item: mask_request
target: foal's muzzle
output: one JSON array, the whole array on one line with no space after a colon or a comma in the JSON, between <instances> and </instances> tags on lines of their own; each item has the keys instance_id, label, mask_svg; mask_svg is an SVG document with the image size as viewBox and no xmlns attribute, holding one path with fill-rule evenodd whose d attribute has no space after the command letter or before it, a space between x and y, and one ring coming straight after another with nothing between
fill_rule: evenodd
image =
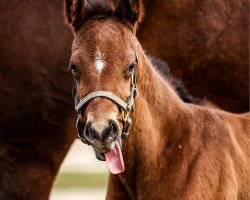
<instances>
[{"instance_id":1,"label":"foal's muzzle","mask_svg":"<svg viewBox=\"0 0 250 200\"><path fill-rule=\"evenodd\" d=\"M99 132L95 129L95 125L94 127L91 122L88 122L84 128L83 131L80 136L82 137L80 138L85 138L89 144L93 144L95 140L102 141L102 142L106 140L113 141L115 141L117 138L119 133L119 129L117 124L115 121L111 120L110 120L107 127L105 128L100 132Z\"/></svg>"},{"instance_id":2,"label":"foal's muzzle","mask_svg":"<svg viewBox=\"0 0 250 200\"><path fill-rule=\"evenodd\" d=\"M115 103L122 112L123 129L122 130L121 134L123 138L129 137L128 136L129 132L129 128L131 124L131 119L129 116L129 114L133 107L135 99L138 97L138 91L136 87L136 84L131 84L131 94L127 99L127 101L124 101L114 94L110 92L104 91L96 91L89 94L82 99L80 101L75 107L76 111L78 115L76 123L76 127L78 132L78 136L81 140L84 143L92 145L92 139L89 134L88 136L90 136L86 138L89 127L85 125L89 125L82 120L82 111L86 105L87 104L92 100L98 97L103 97L109 99ZM118 127L117 123L116 126Z\"/></svg>"}]
</instances>

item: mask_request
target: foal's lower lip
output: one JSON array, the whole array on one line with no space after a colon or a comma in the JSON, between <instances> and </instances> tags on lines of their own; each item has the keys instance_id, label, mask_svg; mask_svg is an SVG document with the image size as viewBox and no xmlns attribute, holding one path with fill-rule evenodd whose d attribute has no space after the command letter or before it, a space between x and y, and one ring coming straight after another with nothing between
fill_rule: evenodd
<instances>
[{"instance_id":1,"label":"foal's lower lip","mask_svg":"<svg viewBox=\"0 0 250 200\"><path fill-rule=\"evenodd\" d=\"M103 153L96 152L96 156L98 160L102 161L106 161L105 157Z\"/></svg>"},{"instance_id":2,"label":"foal's lower lip","mask_svg":"<svg viewBox=\"0 0 250 200\"><path fill-rule=\"evenodd\" d=\"M103 159L103 161L107 161L106 160L104 153L102 153L100 154Z\"/></svg>"}]
</instances>

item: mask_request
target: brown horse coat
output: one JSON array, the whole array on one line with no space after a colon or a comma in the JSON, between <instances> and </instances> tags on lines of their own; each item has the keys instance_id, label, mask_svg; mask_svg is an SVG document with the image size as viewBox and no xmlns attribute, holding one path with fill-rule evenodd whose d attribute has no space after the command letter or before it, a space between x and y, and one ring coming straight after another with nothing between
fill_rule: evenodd
<instances>
[{"instance_id":1,"label":"brown horse coat","mask_svg":"<svg viewBox=\"0 0 250 200\"><path fill-rule=\"evenodd\" d=\"M1 12L0 17L0 24L1 28L0 35L0 81L1 85L0 108L0 200L9 200L48 199L51 187L61 163L76 135L74 128L75 113L72 109L73 104L71 95L72 79L67 69L67 66L70 49L71 35L65 28L62 13L62 1L10 1L2 0L0 3Z\"/></svg>"},{"instance_id":2,"label":"brown horse coat","mask_svg":"<svg viewBox=\"0 0 250 200\"><path fill-rule=\"evenodd\" d=\"M242 112L249 110L249 10L250 0L228 0L224 1L220 0L199 1L191 0L169 0L165 1L159 0L144 0L145 10L145 19L140 26L138 33L138 37L144 49L157 56L167 61L175 77L181 78L191 94L197 97L205 97L215 103L220 107L229 111Z\"/></svg>"}]
</instances>

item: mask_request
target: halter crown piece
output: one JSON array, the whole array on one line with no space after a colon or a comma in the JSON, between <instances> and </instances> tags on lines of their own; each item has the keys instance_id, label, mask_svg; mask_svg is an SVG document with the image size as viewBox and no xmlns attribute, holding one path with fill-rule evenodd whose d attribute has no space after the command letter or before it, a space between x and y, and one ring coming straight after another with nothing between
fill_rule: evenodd
<instances>
[{"instance_id":1,"label":"halter crown piece","mask_svg":"<svg viewBox=\"0 0 250 200\"><path fill-rule=\"evenodd\" d=\"M75 108L77 115L76 128L78 133L78 137L80 138L83 143L89 144L89 143L85 138L81 137L81 134L84 129L85 125L85 123L82 119L82 111L87 104L88 103L92 100L98 97L102 97L107 98L111 100L121 109L122 115L123 124L122 135L123 138L127 138L129 134L129 128L132 122L132 121L129 115L132 110L133 110L133 106L136 98L139 96L139 92L137 88L136 81L136 68L138 64L138 55L136 51L135 53L135 59L136 59L134 64L135 66L132 72L130 87L130 96L126 99L128 100L124 101L120 98L111 92L105 91L97 91L90 93L80 100L79 99L75 100ZM76 99L75 93L76 93L73 89L73 95Z\"/></svg>"}]
</instances>

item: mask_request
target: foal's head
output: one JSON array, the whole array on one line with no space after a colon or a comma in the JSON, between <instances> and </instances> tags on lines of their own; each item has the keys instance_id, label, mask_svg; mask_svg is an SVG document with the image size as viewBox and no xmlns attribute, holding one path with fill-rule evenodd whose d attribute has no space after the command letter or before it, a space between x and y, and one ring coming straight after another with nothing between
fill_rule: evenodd
<instances>
[{"instance_id":1,"label":"foal's head","mask_svg":"<svg viewBox=\"0 0 250 200\"><path fill-rule=\"evenodd\" d=\"M141 17L141 2L137 0L120 0L108 1L102 0L76 1L66 0L65 6L66 16L67 20L74 32L74 39L72 47L72 53L70 61L70 66L75 82L75 90L74 95L76 100L76 105L89 94L98 91L102 91L109 92L115 95L125 102L128 99L135 96L136 91L132 93L133 78L137 64L137 41L134 35L137 23ZM95 93L90 95L90 99L78 108L79 119L78 123L79 137L86 143L92 145L96 153L96 157L100 160L107 160L108 166L112 173L121 173L124 169L123 159L121 154L122 136L122 132L127 124L125 123L126 113L122 107L112 98L103 97L100 93Z\"/></svg>"}]
</instances>

